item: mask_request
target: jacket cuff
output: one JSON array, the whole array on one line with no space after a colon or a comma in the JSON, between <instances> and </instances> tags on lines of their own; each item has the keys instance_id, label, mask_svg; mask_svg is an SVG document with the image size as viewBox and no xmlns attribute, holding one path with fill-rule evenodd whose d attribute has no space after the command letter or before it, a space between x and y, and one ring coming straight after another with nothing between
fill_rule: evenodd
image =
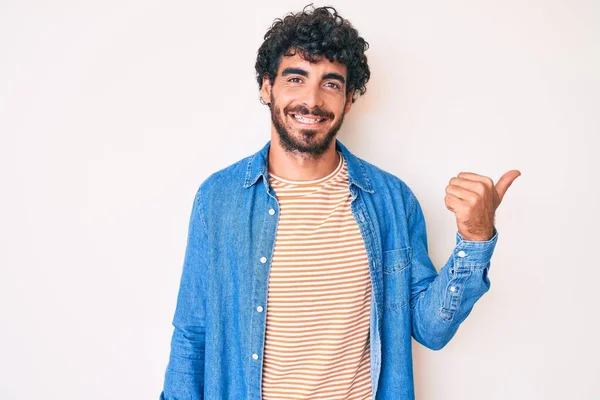
<instances>
[{"instance_id":1,"label":"jacket cuff","mask_svg":"<svg viewBox=\"0 0 600 400\"><path fill-rule=\"evenodd\" d=\"M486 241L474 241L464 240L462 236L457 231L456 238L456 246L453 252L454 261L457 266L462 265L470 267L478 267L483 268L488 267L498 238L498 232L494 227L494 234L492 238Z\"/></svg>"}]
</instances>

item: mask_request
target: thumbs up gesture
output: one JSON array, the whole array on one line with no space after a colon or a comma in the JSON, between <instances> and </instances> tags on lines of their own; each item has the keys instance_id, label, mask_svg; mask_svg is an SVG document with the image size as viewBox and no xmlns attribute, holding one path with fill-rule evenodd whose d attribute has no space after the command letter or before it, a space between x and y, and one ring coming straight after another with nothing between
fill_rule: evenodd
<instances>
[{"instance_id":1,"label":"thumbs up gesture","mask_svg":"<svg viewBox=\"0 0 600 400\"><path fill-rule=\"evenodd\" d=\"M465 240L476 241L487 241L493 237L495 211L500 204L506 192L516 178L522 174L517 170L511 170L503 175L496 184L488 177L472 173L462 172L451 179L446 189L445 203L447 208L455 214L459 233Z\"/></svg>"}]
</instances>

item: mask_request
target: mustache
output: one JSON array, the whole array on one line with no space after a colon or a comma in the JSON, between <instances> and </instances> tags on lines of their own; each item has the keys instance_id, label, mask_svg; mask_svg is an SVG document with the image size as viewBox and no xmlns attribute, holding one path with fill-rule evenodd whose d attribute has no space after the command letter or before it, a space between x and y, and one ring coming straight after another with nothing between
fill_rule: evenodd
<instances>
[{"instance_id":1,"label":"mustache","mask_svg":"<svg viewBox=\"0 0 600 400\"><path fill-rule=\"evenodd\" d=\"M285 113L292 113L300 115L311 115L323 118L334 119L335 115L331 112L326 110L321 109L320 107L316 107L311 110L304 106L300 105L295 107L285 107L284 110Z\"/></svg>"}]
</instances>

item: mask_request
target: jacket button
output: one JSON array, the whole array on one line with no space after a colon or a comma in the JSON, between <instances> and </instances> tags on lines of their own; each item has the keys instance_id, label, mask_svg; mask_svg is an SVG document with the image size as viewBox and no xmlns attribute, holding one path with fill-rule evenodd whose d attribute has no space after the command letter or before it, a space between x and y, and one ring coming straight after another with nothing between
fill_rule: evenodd
<instances>
[{"instance_id":1,"label":"jacket button","mask_svg":"<svg viewBox=\"0 0 600 400\"><path fill-rule=\"evenodd\" d=\"M467 255L465 251L462 250L457 253L458 257L463 258Z\"/></svg>"},{"instance_id":2,"label":"jacket button","mask_svg":"<svg viewBox=\"0 0 600 400\"><path fill-rule=\"evenodd\" d=\"M268 213L270 214L268 215L273 215L275 214L275 210L271 208L272 209L269 209Z\"/></svg>"},{"instance_id":3,"label":"jacket button","mask_svg":"<svg viewBox=\"0 0 600 400\"><path fill-rule=\"evenodd\" d=\"M262 312L263 311L263 307L261 306L259 306L255 309L259 312Z\"/></svg>"},{"instance_id":4,"label":"jacket button","mask_svg":"<svg viewBox=\"0 0 600 400\"><path fill-rule=\"evenodd\" d=\"M258 358L258 356L256 353L252 355L252 358L255 360L259 359Z\"/></svg>"},{"instance_id":5,"label":"jacket button","mask_svg":"<svg viewBox=\"0 0 600 400\"><path fill-rule=\"evenodd\" d=\"M264 264L264 262L265 264L267 260L266 257L261 257L260 262Z\"/></svg>"}]
</instances>

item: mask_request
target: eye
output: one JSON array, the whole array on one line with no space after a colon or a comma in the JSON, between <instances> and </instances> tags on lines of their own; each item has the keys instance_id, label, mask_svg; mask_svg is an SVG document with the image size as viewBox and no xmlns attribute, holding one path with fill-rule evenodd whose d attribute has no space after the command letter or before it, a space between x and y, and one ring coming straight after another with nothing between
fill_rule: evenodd
<instances>
[{"instance_id":1,"label":"eye","mask_svg":"<svg viewBox=\"0 0 600 400\"><path fill-rule=\"evenodd\" d=\"M297 77L293 77L293 78L288 79L288 82L295 83L300 83L301 81L301 79Z\"/></svg>"},{"instance_id":2,"label":"eye","mask_svg":"<svg viewBox=\"0 0 600 400\"><path fill-rule=\"evenodd\" d=\"M341 88L339 84L334 82L327 82L326 85L330 87L335 89L339 89Z\"/></svg>"}]
</instances>

